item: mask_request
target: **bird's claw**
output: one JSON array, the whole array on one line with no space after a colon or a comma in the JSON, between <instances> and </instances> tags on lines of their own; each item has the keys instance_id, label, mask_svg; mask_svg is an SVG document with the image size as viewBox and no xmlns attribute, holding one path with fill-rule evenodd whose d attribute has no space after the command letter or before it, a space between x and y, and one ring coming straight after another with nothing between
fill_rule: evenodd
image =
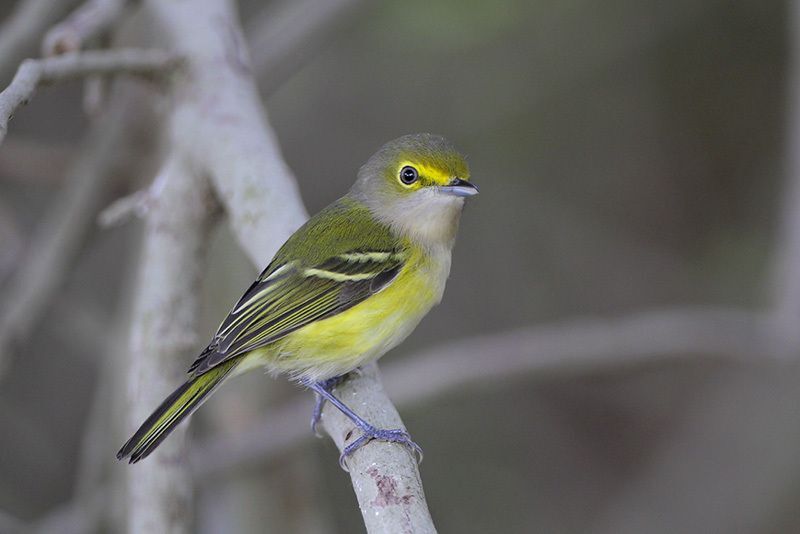
<instances>
[{"instance_id":1,"label":"bird's claw","mask_svg":"<svg viewBox=\"0 0 800 534\"><path fill-rule=\"evenodd\" d=\"M417 443L413 441L408 433L401 429L380 429L370 425L365 427L359 426L363 433L354 441L343 449L339 459L339 463L343 470L349 471L345 460L354 453L354 452L373 439L402 444L408 447L418 459L418 463L421 463L423 459L423 450Z\"/></svg>"}]
</instances>

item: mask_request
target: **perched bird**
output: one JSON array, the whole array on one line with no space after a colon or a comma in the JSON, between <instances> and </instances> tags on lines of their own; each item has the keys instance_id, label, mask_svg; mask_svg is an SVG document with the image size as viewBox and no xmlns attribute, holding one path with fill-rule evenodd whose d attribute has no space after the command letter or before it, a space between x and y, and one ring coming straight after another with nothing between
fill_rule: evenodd
<instances>
[{"instance_id":1,"label":"perched bird","mask_svg":"<svg viewBox=\"0 0 800 534\"><path fill-rule=\"evenodd\" d=\"M451 254L465 198L479 193L470 180L466 161L445 138L430 134L413 134L388 142L366 162L349 192L310 219L290 237L220 325L210 344L191 365L188 379L161 404L119 451L116 458L137 462L151 453L182 420L195 411L225 379L257 367L288 375L316 393L317 399L311 428L316 426L325 400L332 403L354 422L363 434L343 451L340 462L372 438L403 443L421 454L421 450L402 429L377 429L352 411L331 393L334 386L344 375L376 359L403 341L433 306L440 302L450 270Z\"/></svg>"}]
</instances>

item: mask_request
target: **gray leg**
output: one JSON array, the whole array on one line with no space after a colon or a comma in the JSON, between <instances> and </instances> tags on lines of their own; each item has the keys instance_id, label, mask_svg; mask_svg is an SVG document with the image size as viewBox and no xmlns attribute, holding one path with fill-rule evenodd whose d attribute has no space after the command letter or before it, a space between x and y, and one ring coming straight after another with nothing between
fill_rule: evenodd
<instances>
[{"instance_id":1,"label":"gray leg","mask_svg":"<svg viewBox=\"0 0 800 534\"><path fill-rule=\"evenodd\" d=\"M400 429L380 429L375 427L356 414L328 390L333 386L328 384L329 380L321 382L304 382L304 385L315 392L317 396L317 400L312 421L312 428L315 428L325 401L331 402L361 430L363 434L343 450L339 460L340 466L347 471L345 459L366 443L373 439L404 444L410 448L419 455L419 461L422 462L423 450L410 437L408 433ZM337 377L339 383L342 377Z\"/></svg>"},{"instance_id":2,"label":"gray leg","mask_svg":"<svg viewBox=\"0 0 800 534\"><path fill-rule=\"evenodd\" d=\"M315 399L316 399L312 414L311 425L312 432L318 437L322 437L317 428L318 424L319 424L326 399L320 394L315 392ZM331 392L333 388L345 380L348 375L341 375L323 381L317 382L322 388L329 392ZM307 387L312 388L309 384L304 383Z\"/></svg>"}]
</instances>

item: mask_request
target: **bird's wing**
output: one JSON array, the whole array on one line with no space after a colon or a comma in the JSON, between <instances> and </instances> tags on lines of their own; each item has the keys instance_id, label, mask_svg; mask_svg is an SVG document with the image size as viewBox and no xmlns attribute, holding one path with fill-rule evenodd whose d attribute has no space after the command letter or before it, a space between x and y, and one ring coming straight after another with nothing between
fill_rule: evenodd
<instances>
[{"instance_id":1,"label":"bird's wing","mask_svg":"<svg viewBox=\"0 0 800 534\"><path fill-rule=\"evenodd\" d=\"M244 294L220 326L212 342L190 368L190 373L201 374L225 361L266 345L308 324L345 311L368 298L390 284L404 265L406 254L389 232L375 223L356 225L366 233L360 238L352 233L352 221L346 221L347 235L343 236L329 227L327 232L322 232L326 237L313 239L317 246L307 254L298 246L291 246L293 240L303 243L323 224L327 226L343 222L336 219L343 214L329 213L321 221L313 219L297 232L276 256L274 260ZM345 211L346 218L353 217L352 208ZM329 254L321 254L319 250L327 250ZM287 248L294 253L286 253Z\"/></svg>"}]
</instances>

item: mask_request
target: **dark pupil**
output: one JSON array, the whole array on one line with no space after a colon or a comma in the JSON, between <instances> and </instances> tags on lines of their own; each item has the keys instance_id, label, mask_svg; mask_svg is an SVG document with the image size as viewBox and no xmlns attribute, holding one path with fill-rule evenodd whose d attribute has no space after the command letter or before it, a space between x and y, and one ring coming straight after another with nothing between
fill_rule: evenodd
<instances>
[{"instance_id":1,"label":"dark pupil","mask_svg":"<svg viewBox=\"0 0 800 534\"><path fill-rule=\"evenodd\" d=\"M405 167L401 173L402 180L406 183L410 183L414 182L417 178L417 174L416 170L410 167Z\"/></svg>"}]
</instances>

